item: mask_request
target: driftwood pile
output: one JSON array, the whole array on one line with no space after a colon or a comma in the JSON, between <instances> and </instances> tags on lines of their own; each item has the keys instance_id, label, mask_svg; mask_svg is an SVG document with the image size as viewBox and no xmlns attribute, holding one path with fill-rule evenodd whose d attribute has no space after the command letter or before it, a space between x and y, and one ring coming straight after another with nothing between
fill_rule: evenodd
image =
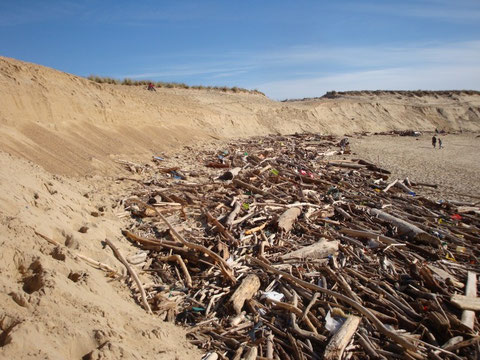
<instances>
[{"instance_id":1,"label":"driftwood pile","mask_svg":"<svg viewBox=\"0 0 480 360\"><path fill-rule=\"evenodd\" d=\"M431 200L418 194L418 189L429 184L416 184L406 180L388 180L389 172L365 161L352 159L329 160L328 155L338 154L338 138L316 135L292 135L238 141L221 150L190 156L195 163L175 165L174 159L154 158L154 163L146 166L127 163L128 168L143 175L131 197L122 200L122 204L132 217L131 226L123 231L124 237L139 247L139 254L126 259L140 272L149 272L154 282L143 284L137 298L154 313L166 320L188 326L188 339L208 352L207 359L438 359L479 358L479 323L475 316L479 303L476 284L480 249L480 212L476 204Z\"/></svg>"}]
</instances>

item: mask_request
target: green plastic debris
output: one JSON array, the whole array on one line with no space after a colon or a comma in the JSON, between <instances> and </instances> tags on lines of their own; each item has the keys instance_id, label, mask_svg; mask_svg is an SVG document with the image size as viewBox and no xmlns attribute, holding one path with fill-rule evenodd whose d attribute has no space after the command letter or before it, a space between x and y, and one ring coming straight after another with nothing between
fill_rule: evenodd
<instances>
[{"instance_id":1,"label":"green plastic debris","mask_svg":"<svg viewBox=\"0 0 480 360\"><path fill-rule=\"evenodd\" d=\"M270 171L273 175L278 176L279 175L279 171L275 169L271 169Z\"/></svg>"},{"instance_id":2,"label":"green plastic debris","mask_svg":"<svg viewBox=\"0 0 480 360\"><path fill-rule=\"evenodd\" d=\"M249 210L249 204L247 203L243 203L242 206L243 209L245 210Z\"/></svg>"}]
</instances>

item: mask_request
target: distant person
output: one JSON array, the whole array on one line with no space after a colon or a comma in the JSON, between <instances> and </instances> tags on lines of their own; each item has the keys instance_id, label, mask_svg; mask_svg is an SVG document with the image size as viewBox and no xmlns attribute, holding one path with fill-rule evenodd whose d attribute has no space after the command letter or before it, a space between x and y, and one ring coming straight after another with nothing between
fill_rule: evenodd
<instances>
[{"instance_id":1,"label":"distant person","mask_svg":"<svg viewBox=\"0 0 480 360\"><path fill-rule=\"evenodd\" d=\"M442 149L442 140L439 136L438 141L439 149Z\"/></svg>"},{"instance_id":2,"label":"distant person","mask_svg":"<svg viewBox=\"0 0 480 360\"><path fill-rule=\"evenodd\" d=\"M343 138L340 142L339 144L341 148L342 151L345 151L345 149L349 143L349 139L347 138Z\"/></svg>"},{"instance_id":3,"label":"distant person","mask_svg":"<svg viewBox=\"0 0 480 360\"><path fill-rule=\"evenodd\" d=\"M148 86L147 90L148 89L150 91L156 91L155 87L153 83L149 83Z\"/></svg>"},{"instance_id":4,"label":"distant person","mask_svg":"<svg viewBox=\"0 0 480 360\"><path fill-rule=\"evenodd\" d=\"M434 149L436 148L437 138L436 139L435 134L432 138L432 145Z\"/></svg>"},{"instance_id":5,"label":"distant person","mask_svg":"<svg viewBox=\"0 0 480 360\"><path fill-rule=\"evenodd\" d=\"M436 135L437 134L439 133L438 128L435 129L435 130Z\"/></svg>"}]
</instances>

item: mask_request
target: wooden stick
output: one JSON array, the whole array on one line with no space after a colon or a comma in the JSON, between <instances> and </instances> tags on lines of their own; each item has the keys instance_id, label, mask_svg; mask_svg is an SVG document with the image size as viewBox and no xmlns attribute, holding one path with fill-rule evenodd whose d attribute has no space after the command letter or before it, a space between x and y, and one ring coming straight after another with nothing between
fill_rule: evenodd
<instances>
[{"instance_id":1,"label":"wooden stick","mask_svg":"<svg viewBox=\"0 0 480 360\"><path fill-rule=\"evenodd\" d=\"M250 184L244 182L238 179L236 179L234 178L232 182L239 187L249 190L254 193L262 195L267 195L267 193L260 189Z\"/></svg>"},{"instance_id":2,"label":"wooden stick","mask_svg":"<svg viewBox=\"0 0 480 360\"><path fill-rule=\"evenodd\" d=\"M408 193L412 193L413 191L409 188L402 182L401 181L397 181L394 185L400 188L405 192Z\"/></svg>"},{"instance_id":3,"label":"wooden stick","mask_svg":"<svg viewBox=\"0 0 480 360\"><path fill-rule=\"evenodd\" d=\"M318 292L315 292L311 300L303 312L303 313L300 320L303 321L307 316L312 306L313 306L320 295Z\"/></svg>"},{"instance_id":4,"label":"wooden stick","mask_svg":"<svg viewBox=\"0 0 480 360\"><path fill-rule=\"evenodd\" d=\"M317 330L315 328L312 332L301 329L298 325L296 321L296 315L294 310L290 313L292 329L295 333L303 337L318 341L318 342L323 343L326 339L326 337L322 335L318 334ZM297 295L294 291L293 302L291 306L299 312L301 312L298 308L297 306L298 302Z\"/></svg>"},{"instance_id":5,"label":"wooden stick","mask_svg":"<svg viewBox=\"0 0 480 360\"><path fill-rule=\"evenodd\" d=\"M373 233L372 232L357 230L347 228L343 228L339 231L344 234L360 238L364 238L376 240L388 245L397 244L402 244L396 240L386 236Z\"/></svg>"},{"instance_id":6,"label":"wooden stick","mask_svg":"<svg viewBox=\"0 0 480 360\"><path fill-rule=\"evenodd\" d=\"M292 345L294 358L297 360L304 360L304 358L303 354L300 350L297 343L295 338L293 337L291 333L287 333L287 336L291 345Z\"/></svg>"},{"instance_id":7,"label":"wooden stick","mask_svg":"<svg viewBox=\"0 0 480 360\"><path fill-rule=\"evenodd\" d=\"M266 357L269 359L273 359L274 351L273 344L274 338L274 336L271 331L267 331L269 332L267 336L267 344Z\"/></svg>"},{"instance_id":8,"label":"wooden stick","mask_svg":"<svg viewBox=\"0 0 480 360\"><path fill-rule=\"evenodd\" d=\"M386 358L382 355L378 354L376 350L373 346L369 341L367 337L365 336L359 331L357 334L358 336L358 342L372 359L379 359L386 360Z\"/></svg>"},{"instance_id":9,"label":"wooden stick","mask_svg":"<svg viewBox=\"0 0 480 360\"><path fill-rule=\"evenodd\" d=\"M253 228L246 230L245 233L247 235L252 234L256 232L260 231L264 229L268 223L268 221L264 223L263 224Z\"/></svg>"},{"instance_id":10,"label":"wooden stick","mask_svg":"<svg viewBox=\"0 0 480 360\"><path fill-rule=\"evenodd\" d=\"M277 301L272 299L267 299L268 302L272 303L276 307L290 311L290 313L301 316L303 314L301 310L297 307L291 304L286 303ZM311 329L312 333L317 334L319 333L311 321L311 319L307 316L304 321L307 326ZM314 318L318 323L319 321L312 315L311 315L313 320Z\"/></svg>"},{"instance_id":11,"label":"wooden stick","mask_svg":"<svg viewBox=\"0 0 480 360\"><path fill-rule=\"evenodd\" d=\"M346 347L355 333L360 322L362 318L355 316L348 316L346 320L342 325L335 335L331 338L326 348L324 353L323 358L327 360L331 360L335 359L340 360Z\"/></svg>"},{"instance_id":12,"label":"wooden stick","mask_svg":"<svg viewBox=\"0 0 480 360\"><path fill-rule=\"evenodd\" d=\"M110 246L117 257L127 269L129 273L133 278L140 292L143 304L146 311L151 314L153 312L152 311L147 301L146 294L142 284L139 279L136 273L113 243L108 239L105 239L105 242Z\"/></svg>"},{"instance_id":13,"label":"wooden stick","mask_svg":"<svg viewBox=\"0 0 480 360\"><path fill-rule=\"evenodd\" d=\"M70 251L73 257L77 257L94 266L102 270L107 271L120 277L123 275L119 273L114 269L106 264L97 261L78 253L76 253L67 248L68 251ZM65 246L50 238L34 230L34 233L48 242L53 245L66 248Z\"/></svg>"},{"instance_id":14,"label":"wooden stick","mask_svg":"<svg viewBox=\"0 0 480 360\"><path fill-rule=\"evenodd\" d=\"M412 343L404 337L386 328L375 315L366 308L355 301L343 295L338 293L301 280L286 272L278 270L271 266L257 259L250 257L252 262L269 271L283 276L283 278L295 284L311 290L317 291L336 298L348 304L364 315L367 319L371 321L376 328L380 332L405 348L414 351L417 349L416 345Z\"/></svg>"},{"instance_id":15,"label":"wooden stick","mask_svg":"<svg viewBox=\"0 0 480 360\"><path fill-rule=\"evenodd\" d=\"M349 168L356 169L363 169L367 167L366 165L363 165L355 163L350 163L335 161L330 161L329 160L328 165L332 166Z\"/></svg>"},{"instance_id":16,"label":"wooden stick","mask_svg":"<svg viewBox=\"0 0 480 360\"><path fill-rule=\"evenodd\" d=\"M172 241L153 239L142 237L131 232L127 230L122 230L122 234L128 239L133 242L135 242L139 243L143 245L148 245L168 248L169 249L174 249L177 251L181 251L182 249L180 246L183 244Z\"/></svg>"},{"instance_id":17,"label":"wooden stick","mask_svg":"<svg viewBox=\"0 0 480 360\"><path fill-rule=\"evenodd\" d=\"M192 280L188 270L181 256L177 254L178 255L173 255L161 257L156 258L160 261L174 261L178 263L182 269L183 272L186 279L187 287L191 288L192 286Z\"/></svg>"},{"instance_id":18,"label":"wooden stick","mask_svg":"<svg viewBox=\"0 0 480 360\"><path fill-rule=\"evenodd\" d=\"M235 201L234 209L232 211L227 218L225 222L225 226L228 228L231 228L236 217L239 213L241 210L241 204L239 201Z\"/></svg>"},{"instance_id":19,"label":"wooden stick","mask_svg":"<svg viewBox=\"0 0 480 360\"><path fill-rule=\"evenodd\" d=\"M395 180L391 183L384 188L386 189L383 189L383 192L386 192L398 182L398 179Z\"/></svg>"},{"instance_id":20,"label":"wooden stick","mask_svg":"<svg viewBox=\"0 0 480 360\"><path fill-rule=\"evenodd\" d=\"M214 225L217 229L230 243L235 244L238 242L228 230L214 217L206 210L204 210L205 216L206 214L207 221Z\"/></svg>"}]
</instances>

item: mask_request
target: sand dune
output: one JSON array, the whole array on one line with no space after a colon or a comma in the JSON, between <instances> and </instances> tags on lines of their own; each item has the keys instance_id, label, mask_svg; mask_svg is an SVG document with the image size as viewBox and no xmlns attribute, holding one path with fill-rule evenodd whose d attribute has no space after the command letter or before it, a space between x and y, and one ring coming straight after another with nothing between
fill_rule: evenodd
<instances>
[{"instance_id":1,"label":"sand dune","mask_svg":"<svg viewBox=\"0 0 480 360\"><path fill-rule=\"evenodd\" d=\"M146 91L143 87L101 84L48 68L7 58L0 57L0 96L2 103L0 110L0 149L29 159L55 173L74 175L97 173L105 174L112 170L112 158L124 156L146 156L189 143L244 136L308 131L339 134L361 131L382 131L396 129L432 130L437 127L449 130L480 130L480 95L457 94L443 95L410 96L388 93L378 95L372 94L345 95L340 98L282 102L273 101L261 95L244 93L225 93L213 90L159 89L155 92Z\"/></svg>"}]
</instances>

